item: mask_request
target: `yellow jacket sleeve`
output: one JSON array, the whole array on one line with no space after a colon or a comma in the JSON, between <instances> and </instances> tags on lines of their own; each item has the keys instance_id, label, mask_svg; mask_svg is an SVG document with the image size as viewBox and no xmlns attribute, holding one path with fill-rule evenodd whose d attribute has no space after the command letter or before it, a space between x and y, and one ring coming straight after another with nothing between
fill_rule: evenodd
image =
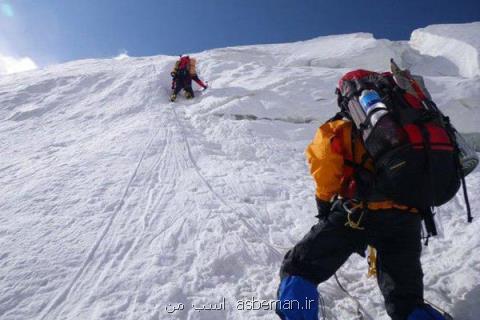
<instances>
[{"instance_id":1,"label":"yellow jacket sleeve","mask_svg":"<svg viewBox=\"0 0 480 320\"><path fill-rule=\"evenodd\" d=\"M330 201L333 196L340 193L344 174L344 158L341 151L345 138L345 132L350 130L342 130L349 124L344 121L340 120L326 123L318 129L314 138L305 151L311 174L314 179L316 186L316 194L318 198L324 201Z\"/></svg>"}]
</instances>

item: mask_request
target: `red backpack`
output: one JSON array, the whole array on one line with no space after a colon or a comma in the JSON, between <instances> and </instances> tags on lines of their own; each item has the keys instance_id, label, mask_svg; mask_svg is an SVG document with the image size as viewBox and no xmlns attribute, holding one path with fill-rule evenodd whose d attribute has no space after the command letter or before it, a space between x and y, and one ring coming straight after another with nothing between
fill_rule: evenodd
<instances>
[{"instance_id":1,"label":"red backpack","mask_svg":"<svg viewBox=\"0 0 480 320\"><path fill-rule=\"evenodd\" d=\"M459 151L455 136L455 130L451 125L448 118L443 115L432 100L422 81L411 76L409 72L400 70L392 60L392 72L380 73L363 70L357 70L347 73L341 78L337 89L338 103L342 111L339 115L349 118L355 124L355 133L361 136L368 154L373 160L375 170L370 188L401 204L422 209L439 206L453 198L459 188L464 175L459 162ZM362 192L368 196L369 192Z\"/></svg>"},{"instance_id":2,"label":"red backpack","mask_svg":"<svg viewBox=\"0 0 480 320\"><path fill-rule=\"evenodd\" d=\"M182 56L179 61L177 69L177 75L182 76L180 77L185 77L189 75L190 64L190 60L189 56Z\"/></svg>"}]
</instances>

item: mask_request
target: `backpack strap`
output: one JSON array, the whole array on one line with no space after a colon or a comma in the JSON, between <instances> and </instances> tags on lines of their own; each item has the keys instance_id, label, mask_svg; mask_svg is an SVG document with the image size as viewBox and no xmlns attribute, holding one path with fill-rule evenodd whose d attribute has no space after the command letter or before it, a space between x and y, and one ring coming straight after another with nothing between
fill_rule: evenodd
<instances>
[{"instance_id":1,"label":"backpack strap","mask_svg":"<svg viewBox=\"0 0 480 320\"><path fill-rule=\"evenodd\" d=\"M356 182L356 199L360 201L363 205L365 210L368 206L368 196L372 193L374 189L372 186L373 180L369 180L372 178L372 173L366 166L367 161L371 158L367 151L364 153L359 163L355 162L356 156L356 152L355 143L359 138L360 131L358 130L352 124L351 135L351 159L344 159L344 164L352 168L353 168L353 178ZM366 184L369 184L371 188L365 188Z\"/></svg>"},{"instance_id":2,"label":"backpack strap","mask_svg":"<svg viewBox=\"0 0 480 320\"><path fill-rule=\"evenodd\" d=\"M461 152L458 146L458 142L456 141L455 134L455 130L451 124L449 117L442 114L439 110L435 103L432 102L432 108L436 108L441 115L447 129L447 133L448 133L450 138L453 143L455 149L456 157L457 169L457 173L460 177L464 196L464 200L466 205L467 215L467 220L469 224L473 221L473 217L471 211L470 203L469 200L467 187L464 174L463 174L459 156Z\"/></svg>"},{"instance_id":3,"label":"backpack strap","mask_svg":"<svg viewBox=\"0 0 480 320\"><path fill-rule=\"evenodd\" d=\"M469 200L467 187L465 179L460 162L460 158L459 156L461 151L459 150L458 143L454 140L452 140L456 142L454 143L456 156L457 170L458 174L460 177L462 186L462 190L464 195L464 199L466 207L467 213L467 220L469 224L473 221L473 217L471 211L470 203ZM450 123L448 117L446 117L448 122L449 128L451 128ZM451 134L451 139L454 138L454 134Z\"/></svg>"},{"instance_id":4,"label":"backpack strap","mask_svg":"<svg viewBox=\"0 0 480 320\"><path fill-rule=\"evenodd\" d=\"M346 117L349 119L351 119L349 113L347 112L348 108L348 102L350 98L343 96L339 88L336 88L335 93L337 96L337 103L338 107L342 110L340 112L345 114L345 118Z\"/></svg>"},{"instance_id":5,"label":"backpack strap","mask_svg":"<svg viewBox=\"0 0 480 320\"><path fill-rule=\"evenodd\" d=\"M425 225L426 233L423 238L425 241L423 245L428 246L429 241L430 237L439 235L438 234L434 218L434 213L432 209L433 208L426 208L421 210L420 209L420 213Z\"/></svg>"},{"instance_id":6,"label":"backpack strap","mask_svg":"<svg viewBox=\"0 0 480 320\"><path fill-rule=\"evenodd\" d=\"M460 169L460 173L462 185L464 196L465 201L467 210L467 220L470 224L473 220L473 217L472 217L470 205L468 195L467 188L465 180L465 177L461 171L461 167Z\"/></svg>"},{"instance_id":7,"label":"backpack strap","mask_svg":"<svg viewBox=\"0 0 480 320\"><path fill-rule=\"evenodd\" d=\"M325 122L326 123L335 121L340 120L345 118L349 119L349 115L345 112L343 111L339 111L332 117Z\"/></svg>"},{"instance_id":8,"label":"backpack strap","mask_svg":"<svg viewBox=\"0 0 480 320\"><path fill-rule=\"evenodd\" d=\"M342 95L339 89L340 88L336 88L335 93L337 96L337 105L339 106L340 110L340 111L336 113L333 117L327 120L326 123L338 120L344 119L352 120L352 119L348 111L347 105L349 99L343 96Z\"/></svg>"}]
</instances>

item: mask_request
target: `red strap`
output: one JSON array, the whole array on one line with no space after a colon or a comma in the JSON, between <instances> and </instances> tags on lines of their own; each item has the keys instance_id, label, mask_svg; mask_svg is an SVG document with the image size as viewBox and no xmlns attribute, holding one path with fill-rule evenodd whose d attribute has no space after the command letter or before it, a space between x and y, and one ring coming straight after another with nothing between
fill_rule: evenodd
<instances>
[{"instance_id":1,"label":"red strap","mask_svg":"<svg viewBox=\"0 0 480 320\"><path fill-rule=\"evenodd\" d=\"M415 109L423 109L421 102L418 98L411 94L407 92L405 92L403 96L410 106L411 106Z\"/></svg>"},{"instance_id":2,"label":"red strap","mask_svg":"<svg viewBox=\"0 0 480 320\"><path fill-rule=\"evenodd\" d=\"M416 81L410 78L410 81L411 85L415 91L420 100L422 101L426 99L426 97L425 95Z\"/></svg>"}]
</instances>

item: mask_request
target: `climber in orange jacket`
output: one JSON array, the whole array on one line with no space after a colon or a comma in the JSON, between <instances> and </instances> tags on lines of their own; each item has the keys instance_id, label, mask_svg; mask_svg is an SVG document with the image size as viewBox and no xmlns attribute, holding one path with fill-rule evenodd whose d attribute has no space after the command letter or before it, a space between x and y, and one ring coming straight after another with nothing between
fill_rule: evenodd
<instances>
[{"instance_id":1,"label":"climber in orange jacket","mask_svg":"<svg viewBox=\"0 0 480 320\"><path fill-rule=\"evenodd\" d=\"M364 257L368 244L376 249L376 261L373 261L379 286L384 298L387 312L393 320L424 320L428 319L445 320L444 316L423 301L423 273L420 260L421 252L421 223L423 210L396 202L383 194L383 190L375 184L375 172L372 158L368 155L360 132L355 128L351 119L343 109L339 114L321 126L317 131L313 140L306 149L306 156L310 171L315 183L315 196L319 220L295 246L286 253L280 271L281 280L278 290L278 301L276 313L283 320L319 320L319 295L317 291L317 285L329 279L347 260L351 254L356 253ZM297 305L290 303L297 300Z\"/></svg>"}]
</instances>

